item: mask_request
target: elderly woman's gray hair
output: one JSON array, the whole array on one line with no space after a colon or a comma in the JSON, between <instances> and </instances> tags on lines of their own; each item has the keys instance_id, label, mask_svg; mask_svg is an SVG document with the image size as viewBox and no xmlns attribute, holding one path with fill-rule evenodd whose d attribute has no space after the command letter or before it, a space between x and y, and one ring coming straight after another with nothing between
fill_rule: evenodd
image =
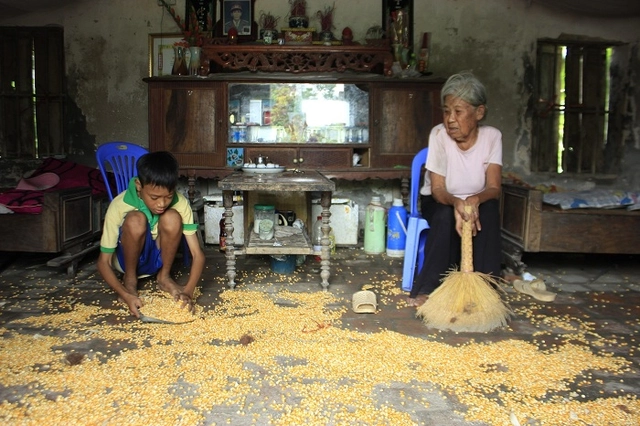
<instances>
[{"instance_id":1,"label":"elderly woman's gray hair","mask_svg":"<svg viewBox=\"0 0 640 426\"><path fill-rule=\"evenodd\" d=\"M484 85L470 72L460 72L462 73L455 74L448 78L441 91L441 101L444 106L445 97L450 95L461 99L471 105L475 107L482 105L486 105L487 100L486 89Z\"/></svg>"}]
</instances>

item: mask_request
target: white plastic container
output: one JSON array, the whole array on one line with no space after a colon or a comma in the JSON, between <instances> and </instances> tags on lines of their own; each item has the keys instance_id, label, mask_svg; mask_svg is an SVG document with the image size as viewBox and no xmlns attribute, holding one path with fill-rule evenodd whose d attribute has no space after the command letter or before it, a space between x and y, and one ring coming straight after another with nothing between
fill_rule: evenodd
<instances>
[{"instance_id":1,"label":"white plastic container","mask_svg":"<svg viewBox=\"0 0 640 426\"><path fill-rule=\"evenodd\" d=\"M341 246L358 245L358 219L359 211L358 204L349 199L343 198L332 198L330 224L335 236L336 245ZM315 218L321 214L322 210L319 198L312 200L312 217Z\"/></svg>"},{"instance_id":2,"label":"white plastic container","mask_svg":"<svg viewBox=\"0 0 640 426\"><path fill-rule=\"evenodd\" d=\"M204 209L205 217L205 243L219 245L219 222L225 209L221 204L205 203ZM233 233L234 245L240 245L244 244L244 210L242 205L236 205L232 207L234 232Z\"/></svg>"}]
</instances>

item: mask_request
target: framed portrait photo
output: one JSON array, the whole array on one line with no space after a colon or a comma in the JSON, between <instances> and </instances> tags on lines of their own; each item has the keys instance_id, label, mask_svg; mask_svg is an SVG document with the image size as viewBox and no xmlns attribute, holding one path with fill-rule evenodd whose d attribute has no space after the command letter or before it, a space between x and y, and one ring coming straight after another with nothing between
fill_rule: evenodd
<instances>
[{"instance_id":1,"label":"framed portrait photo","mask_svg":"<svg viewBox=\"0 0 640 426\"><path fill-rule=\"evenodd\" d=\"M220 0L220 19L216 26L216 35L223 37L227 36L230 28L235 28L238 33L238 37L240 41L256 40L258 36L257 24L254 20L254 10L255 0Z\"/></svg>"},{"instance_id":2,"label":"framed portrait photo","mask_svg":"<svg viewBox=\"0 0 640 426\"><path fill-rule=\"evenodd\" d=\"M172 34L149 34L148 38L149 50L149 76L153 77L171 75L174 61L174 43L183 40L184 36L182 33Z\"/></svg>"}]
</instances>

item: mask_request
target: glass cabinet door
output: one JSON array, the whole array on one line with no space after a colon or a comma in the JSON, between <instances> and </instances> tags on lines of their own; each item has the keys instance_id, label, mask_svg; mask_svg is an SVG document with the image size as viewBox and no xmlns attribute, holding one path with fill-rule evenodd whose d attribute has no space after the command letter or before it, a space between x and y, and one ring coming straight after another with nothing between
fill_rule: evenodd
<instances>
[{"instance_id":1,"label":"glass cabinet door","mask_svg":"<svg viewBox=\"0 0 640 426\"><path fill-rule=\"evenodd\" d=\"M284 83L230 83L228 87L228 143L308 143L331 144L367 144L369 140L369 88L352 84L336 84Z\"/></svg>"}]
</instances>

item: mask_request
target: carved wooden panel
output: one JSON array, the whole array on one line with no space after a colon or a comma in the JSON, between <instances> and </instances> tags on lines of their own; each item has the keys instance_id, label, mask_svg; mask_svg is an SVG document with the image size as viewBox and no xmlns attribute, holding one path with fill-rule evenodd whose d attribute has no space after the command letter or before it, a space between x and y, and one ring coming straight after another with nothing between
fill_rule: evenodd
<instances>
[{"instance_id":1,"label":"carved wooden panel","mask_svg":"<svg viewBox=\"0 0 640 426\"><path fill-rule=\"evenodd\" d=\"M286 46L250 44L241 45L208 45L203 47L203 51L207 60L212 62L211 70L217 68L221 70L230 71L248 70L254 72L258 71L302 73L309 72L342 72L346 71L371 72L387 75L391 75L391 66L393 62L393 56L388 47L366 46L357 45L353 46Z\"/></svg>"}]
</instances>

